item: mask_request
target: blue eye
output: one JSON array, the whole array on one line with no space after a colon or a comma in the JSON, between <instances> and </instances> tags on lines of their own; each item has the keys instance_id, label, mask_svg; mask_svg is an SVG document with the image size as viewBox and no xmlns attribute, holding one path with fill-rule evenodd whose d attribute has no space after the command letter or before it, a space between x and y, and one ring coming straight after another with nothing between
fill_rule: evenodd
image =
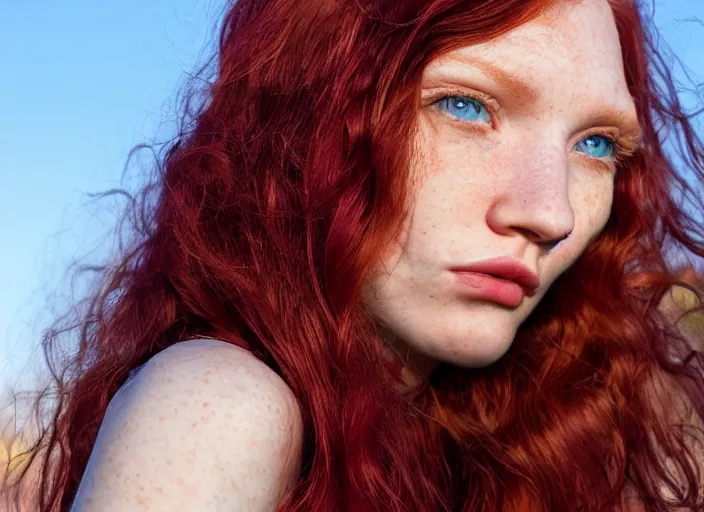
<instances>
[{"instance_id":1,"label":"blue eye","mask_svg":"<svg viewBox=\"0 0 704 512\"><path fill-rule=\"evenodd\" d=\"M606 137L598 135L593 135L582 140L575 145L575 150L582 152L591 157L596 158L608 158L613 157L616 149L613 141Z\"/></svg>"},{"instance_id":2,"label":"blue eye","mask_svg":"<svg viewBox=\"0 0 704 512\"><path fill-rule=\"evenodd\" d=\"M441 99L437 102L442 108L455 117L464 121L490 123L491 117L485 105L479 101L471 98L460 96L449 96Z\"/></svg>"}]
</instances>

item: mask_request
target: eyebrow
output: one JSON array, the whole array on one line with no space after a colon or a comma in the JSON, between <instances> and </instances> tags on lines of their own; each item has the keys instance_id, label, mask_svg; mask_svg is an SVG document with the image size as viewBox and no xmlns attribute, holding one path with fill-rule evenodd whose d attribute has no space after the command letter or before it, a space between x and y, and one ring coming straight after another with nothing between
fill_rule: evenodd
<instances>
[{"instance_id":1,"label":"eyebrow","mask_svg":"<svg viewBox=\"0 0 704 512\"><path fill-rule=\"evenodd\" d=\"M626 149L635 150L640 145L643 139L643 133L637 118L627 111L609 106L604 106L588 117L592 124L612 125L618 127L620 136L629 147Z\"/></svg>"},{"instance_id":2,"label":"eyebrow","mask_svg":"<svg viewBox=\"0 0 704 512\"><path fill-rule=\"evenodd\" d=\"M473 56L456 55L451 57L446 57L438 59L439 65L455 62L477 68L496 82L505 87L511 93L521 98L522 101L529 102L537 101L540 96L540 92L530 84L526 82L516 75L506 70L502 69L479 57Z\"/></svg>"},{"instance_id":3,"label":"eyebrow","mask_svg":"<svg viewBox=\"0 0 704 512\"><path fill-rule=\"evenodd\" d=\"M438 68L431 72L442 72L443 66L447 64L457 63L476 68L496 82L507 89L511 94L521 98L521 102L537 102L541 96L540 91L517 75L499 67L480 57L458 54L451 56L438 58ZM628 111L614 106L604 105L589 116L590 124L597 124L612 125L618 127L621 135L625 140L627 144L635 149L642 141L643 133L636 117Z\"/></svg>"}]
</instances>

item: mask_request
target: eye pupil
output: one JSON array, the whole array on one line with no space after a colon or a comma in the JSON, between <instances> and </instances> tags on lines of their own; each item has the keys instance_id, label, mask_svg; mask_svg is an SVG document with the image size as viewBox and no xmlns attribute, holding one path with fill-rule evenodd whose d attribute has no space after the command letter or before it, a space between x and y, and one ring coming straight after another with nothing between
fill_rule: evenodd
<instances>
[{"instance_id":1,"label":"eye pupil","mask_svg":"<svg viewBox=\"0 0 704 512\"><path fill-rule=\"evenodd\" d=\"M594 135L584 139L576 145L575 149L588 155L595 158L608 158L614 155L615 149L614 143L606 137L598 135Z\"/></svg>"},{"instance_id":2,"label":"eye pupil","mask_svg":"<svg viewBox=\"0 0 704 512\"><path fill-rule=\"evenodd\" d=\"M584 141L588 144L587 145L593 148L601 146L602 140L593 136L588 138Z\"/></svg>"},{"instance_id":3,"label":"eye pupil","mask_svg":"<svg viewBox=\"0 0 704 512\"><path fill-rule=\"evenodd\" d=\"M466 109L471 106L476 113L481 112L481 106L476 102L472 101L468 101L462 98L458 97L455 100L455 107L462 110Z\"/></svg>"},{"instance_id":4,"label":"eye pupil","mask_svg":"<svg viewBox=\"0 0 704 512\"><path fill-rule=\"evenodd\" d=\"M482 102L463 96L451 96L444 98L438 102L438 105L454 117L467 122L473 122L490 123L491 117L487 109Z\"/></svg>"}]
</instances>

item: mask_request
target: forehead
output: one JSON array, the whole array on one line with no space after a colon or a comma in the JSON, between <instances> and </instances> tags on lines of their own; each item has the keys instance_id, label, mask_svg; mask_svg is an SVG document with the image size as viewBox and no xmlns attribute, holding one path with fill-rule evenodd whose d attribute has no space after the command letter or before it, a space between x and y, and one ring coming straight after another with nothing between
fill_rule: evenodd
<instances>
[{"instance_id":1,"label":"forehead","mask_svg":"<svg viewBox=\"0 0 704 512\"><path fill-rule=\"evenodd\" d=\"M503 74L503 82L516 82L515 91L521 91L519 82L527 82L541 96L555 96L576 95L602 101L606 98L617 107L628 110L632 103L625 79L620 43L612 10L607 0L584 0L580 1L558 1L554 7L537 18L517 27L497 38L486 42L466 46L450 52L430 63L424 73L431 76L438 70L448 71L483 62L490 64L493 70Z\"/></svg>"}]
</instances>

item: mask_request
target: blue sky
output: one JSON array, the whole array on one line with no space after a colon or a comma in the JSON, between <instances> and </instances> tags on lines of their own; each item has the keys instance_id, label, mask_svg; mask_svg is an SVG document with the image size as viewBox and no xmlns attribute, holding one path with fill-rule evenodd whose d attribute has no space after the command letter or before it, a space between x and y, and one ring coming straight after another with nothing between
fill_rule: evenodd
<instances>
[{"instance_id":1,"label":"blue sky","mask_svg":"<svg viewBox=\"0 0 704 512\"><path fill-rule=\"evenodd\" d=\"M0 9L0 58L3 79L0 83L0 236L3 249L0 253L0 383L27 376L27 363L42 358L38 349L39 335L52 317L45 303L49 294L66 289L65 271L69 262L89 251L96 251L109 247L105 235L110 228L111 213L89 205L84 194L118 186L127 153L135 144L152 140L157 133L168 136L176 89L198 61L224 0L123 0L119 2L34 0L30 2L6 2ZM704 1L660 0L656 2L660 32L690 68L704 79L704 26L681 21L694 16L704 20Z\"/></svg>"}]
</instances>

